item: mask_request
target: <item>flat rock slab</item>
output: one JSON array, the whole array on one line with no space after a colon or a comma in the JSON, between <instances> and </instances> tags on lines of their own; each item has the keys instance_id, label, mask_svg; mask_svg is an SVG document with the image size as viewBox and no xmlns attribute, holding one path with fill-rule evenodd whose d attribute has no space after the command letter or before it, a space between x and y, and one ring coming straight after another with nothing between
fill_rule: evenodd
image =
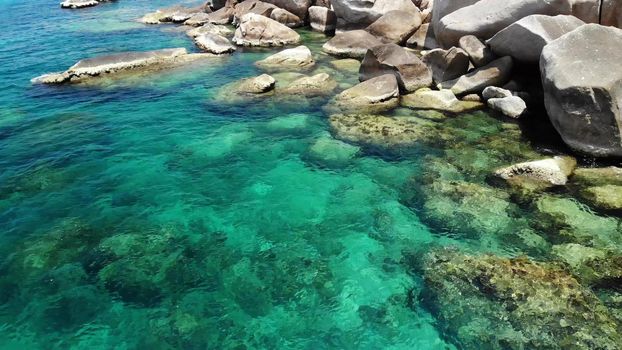
<instances>
[{"instance_id":1,"label":"flat rock slab","mask_svg":"<svg viewBox=\"0 0 622 350\"><path fill-rule=\"evenodd\" d=\"M195 37L194 41L196 45L203 50L210 53L218 55L230 53L234 52L237 48L226 38L217 34L208 33Z\"/></svg>"},{"instance_id":2,"label":"flat rock slab","mask_svg":"<svg viewBox=\"0 0 622 350\"><path fill-rule=\"evenodd\" d=\"M403 44L422 24L421 16L419 10L415 8L412 12L396 11L391 11L385 14L365 29L373 35L380 38L384 41L397 44Z\"/></svg>"},{"instance_id":3,"label":"flat rock slab","mask_svg":"<svg viewBox=\"0 0 622 350\"><path fill-rule=\"evenodd\" d=\"M205 34L215 34L227 37L233 34L233 31L227 27L223 25L215 25L211 23L207 23L203 25L196 28L191 29L186 32L187 35L193 38Z\"/></svg>"}]
</instances>

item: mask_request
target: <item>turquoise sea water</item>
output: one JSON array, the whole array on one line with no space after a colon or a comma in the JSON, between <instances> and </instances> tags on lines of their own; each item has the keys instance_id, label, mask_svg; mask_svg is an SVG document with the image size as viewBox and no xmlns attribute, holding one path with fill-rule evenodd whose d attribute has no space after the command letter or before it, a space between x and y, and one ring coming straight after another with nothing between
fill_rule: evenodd
<instances>
[{"instance_id":1,"label":"turquoise sea water","mask_svg":"<svg viewBox=\"0 0 622 350\"><path fill-rule=\"evenodd\" d=\"M434 142L401 149L349 143L334 139L322 107L326 101L318 98L303 103L272 100L231 103L218 98L222 85L261 73L252 63L270 54L269 50L241 50L230 57L210 59L168 71L74 86L32 86L28 80L43 73L64 70L79 59L114 52L180 47L196 50L181 29L174 25L146 26L133 21L144 14L173 3L161 0L123 0L83 10L61 10L55 1L1 1L0 19L5 26L0 41L0 78L4 85L0 101L0 349L451 349L461 346L444 338L434 317L421 302L422 276L412 261L434 246L456 246L466 251L548 259L550 248L531 208L509 199L510 195L488 183L487 174L496 167L556 152L555 144L534 144L522 135L520 127L481 112L458 116L423 119L453 136L451 142ZM487 193L463 198L455 190L431 192L430 181L447 180L473 182ZM318 58L318 71L328 69L330 58L317 50L326 39L321 35L300 31ZM617 217L598 216L581 205L579 211L605 221L614 234L620 227ZM357 74L332 71L344 87L354 84ZM414 115L414 111L398 110L395 115Z\"/></svg>"}]
</instances>

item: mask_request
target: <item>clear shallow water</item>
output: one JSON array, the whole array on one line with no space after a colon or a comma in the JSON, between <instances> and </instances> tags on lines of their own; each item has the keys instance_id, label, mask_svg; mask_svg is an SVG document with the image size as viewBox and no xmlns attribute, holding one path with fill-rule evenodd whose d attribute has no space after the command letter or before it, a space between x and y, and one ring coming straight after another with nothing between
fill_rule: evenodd
<instances>
[{"instance_id":1,"label":"clear shallow water","mask_svg":"<svg viewBox=\"0 0 622 350\"><path fill-rule=\"evenodd\" d=\"M218 99L221 85L260 73L252 64L271 51L245 50L230 57L210 60L147 76L134 76L77 86L30 86L29 79L43 73L62 70L82 58L112 52L178 47L194 50L191 41L176 26L144 26L131 20L170 3L166 1L121 1L79 11L60 10L55 2L37 0L28 2L2 1L0 15L5 27L0 43L0 76L5 84L0 107L0 348L82 349L259 348L323 349L454 349L440 334L435 319L417 299L423 280L410 261L434 246L456 246L471 252L490 252L505 256L527 255L547 259L550 248L532 221L533 213L508 199L506 193L487 185L486 173L498 166L540 155L521 136L520 129L480 112L443 121L443 131L456 137L452 141L394 149L345 144L332 138L321 98L302 104L271 100L234 104ZM436 197L420 186L432 178L473 182L493 193L492 197L473 197L470 202L443 191ZM325 39L317 34L305 33L305 43L316 50ZM344 86L353 84L357 77L332 71ZM330 58L319 55L319 70L327 69ZM607 218L606 227L616 230L617 218Z\"/></svg>"}]
</instances>

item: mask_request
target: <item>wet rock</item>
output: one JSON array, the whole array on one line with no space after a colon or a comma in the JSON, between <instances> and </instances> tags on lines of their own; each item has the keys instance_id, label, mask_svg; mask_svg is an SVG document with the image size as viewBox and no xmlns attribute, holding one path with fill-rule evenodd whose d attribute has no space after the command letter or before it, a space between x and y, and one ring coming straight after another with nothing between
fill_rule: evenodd
<instances>
[{"instance_id":1,"label":"wet rock","mask_svg":"<svg viewBox=\"0 0 622 350\"><path fill-rule=\"evenodd\" d=\"M59 84L67 82L78 82L87 79L99 77L103 75L116 73L124 71L133 71L149 69L155 69L182 63L201 58L206 56L198 54L188 54L185 48L176 48L142 52L130 52L103 56L81 60L64 72L47 74L30 80L32 83L55 84Z\"/></svg>"},{"instance_id":2,"label":"wet rock","mask_svg":"<svg viewBox=\"0 0 622 350\"><path fill-rule=\"evenodd\" d=\"M491 98L487 100L487 103L490 108L499 112L508 117L513 118L518 118L522 116L527 110L527 106L525 102L520 97L516 96L508 96L510 97L498 98Z\"/></svg>"},{"instance_id":3,"label":"wet rock","mask_svg":"<svg viewBox=\"0 0 622 350\"><path fill-rule=\"evenodd\" d=\"M611 185L622 186L622 168L610 166L612 167L598 168L577 168L574 172L572 179L573 182L589 186Z\"/></svg>"},{"instance_id":4,"label":"wet rock","mask_svg":"<svg viewBox=\"0 0 622 350\"><path fill-rule=\"evenodd\" d=\"M187 35L193 38L197 37L204 34L214 34L226 37L232 35L233 31L227 27L222 25L215 25L210 23L206 23L206 24L190 30L186 32Z\"/></svg>"},{"instance_id":5,"label":"wet rock","mask_svg":"<svg viewBox=\"0 0 622 350\"><path fill-rule=\"evenodd\" d=\"M363 58L369 49L383 44L377 37L364 30L352 30L338 33L331 39L323 45L323 50L327 53L340 57L359 58Z\"/></svg>"},{"instance_id":6,"label":"wet rock","mask_svg":"<svg viewBox=\"0 0 622 350\"><path fill-rule=\"evenodd\" d=\"M299 17L286 10L278 8L278 9L273 10L271 14L270 13L270 18L274 20L291 28L301 27L305 23Z\"/></svg>"},{"instance_id":7,"label":"wet rock","mask_svg":"<svg viewBox=\"0 0 622 350\"><path fill-rule=\"evenodd\" d=\"M386 44L374 47L367 52L361 64L359 72L359 80L364 81L386 74L393 74L397 79L401 90L411 92L413 92L423 87L429 87L432 83L432 74L429 68L413 53L395 44Z\"/></svg>"},{"instance_id":8,"label":"wet rock","mask_svg":"<svg viewBox=\"0 0 622 350\"><path fill-rule=\"evenodd\" d=\"M434 33L429 23L424 23L426 24L421 25L417 31L406 41L406 46L416 49L433 49L438 48L438 44L434 36Z\"/></svg>"},{"instance_id":9,"label":"wet rock","mask_svg":"<svg viewBox=\"0 0 622 350\"><path fill-rule=\"evenodd\" d=\"M573 274L583 283L600 288L613 288L622 281L622 254L618 251L614 251L602 250L576 244L565 244L553 246L552 253L567 264Z\"/></svg>"},{"instance_id":10,"label":"wet rock","mask_svg":"<svg viewBox=\"0 0 622 350\"><path fill-rule=\"evenodd\" d=\"M204 25L210 22L210 17L208 13L198 13L193 15L188 19L184 22L185 25L197 27Z\"/></svg>"},{"instance_id":11,"label":"wet rock","mask_svg":"<svg viewBox=\"0 0 622 350\"><path fill-rule=\"evenodd\" d=\"M217 34L207 33L208 34L203 34L196 37L194 39L195 44L201 49L207 52L218 55L222 54L231 53L235 51L236 49L227 38L224 37Z\"/></svg>"},{"instance_id":12,"label":"wet rock","mask_svg":"<svg viewBox=\"0 0 622 350\"><path fill-rule=\"evenodd\" d=\"M420 119L415 117L389 117L378 115L355 114L343 115L345 114L330 115L329 121L333 132L339 139L351 142L382 147L410 146L422 142L427 142L433 140L434 136L433 128Z\"/></svg>"},{"instance_id":13,"label":"wet rock","mask_svg":"<svg viewBox=\"0 0 622 350\"><path fill-rule=\"evenodd\" d=\"M475 67L481 67L486 65L493 61L495 57L491 50L481 41L477 37L473 35L467 35L460 38L459 42L459 46L469 55L471 61Z\"/></svg>"},{"instance_id":14,"label":"wet rock","mask_svg":"<svg viewBox=\"0 0 622 350\"><path fill-rule=\"evenodd\" d=\"M360 151L359 147L334 139L329 136L319 138L308 150L308 156L312 159L326 165L332 165L332 166L345 164L355 158Z\"/></svg>"},{"instance_id":15,"label":"wet rock","mask_svg":"<svg viewBox=\"0 0 622 350\"><path fill-rule=\"evenodd\" d=\"M504 57L494 61L487 65L474 70L459 78L441 83L438 85L439 89L451 89L457 96L472 93L479 93L489 86L500 86L510 80L513 64L511 57Z\"/></svg>"},{"instance_id":16,"label":"wet rock","mask_svg":"<svg viewBox=\"0 0 622 350\"><path fill-rule=\"evenodd\" d=\"M536 15L530 15L512 24L500 31L491 38L488 43L493 53L499 56L510 56L517 61L532 64L538 64L542 50L549 43L581 26L586 23L573 16L561 15L556 16Z\"/></svg>"},{"instance_id":17,"label":"wet rock","mask_svg":"<svg viewBox=\"0 0 622 350\"><path fill-rule=\"evenodd\" d=\"M312 54L308 47L304 46L300 46L290 49L286 49L276 54L270 56L256 63L257 66L264 68L281 68L285 69L298 68L311 68L315 63Z\"/></svg>"},{"instance_id":18,"label":"wet rock","mask_svg":"<svg viewBox=\"0 0 622 350\"><path fill-rule=\"evenodd\" d=\"M368 111L373 112L389 110L396 107L399 103L399 89L397 80L393 74L386 74L381 76L370 79L342 92L335 97L334 104L338 109L346 111Z\"/></svg>"},{"instance_id":19,"label":"wet rock","mask_svg":"<svg viewBox=\"0 0 622 350\"><path fill-rule=\"evenodd\" d=\"M434 251L425 257L423 265L425 287L424 300L439 321L439 325L465 349L500 348L519 349L534 348L562 349L570 347L585 348L616 349L622 340L619 334L620 328L607 309L594 294L563 269L551 264L533 262L525 258L509 259L492 255L472 256L446 249Z\"/></svg>"},{"instance_id":20,"label":"wet rock","mask_svg":"<svg viewBox=\"0 0 622 350\"><path fill-rule=\"evenodd\" d=\"M468 54L464 50L454 47L448 50L438 49L434 49L428 52L423 56L422 61L429 67L432 72L432 76L435 83L439 83L455 79L467 73L470 63Z\"/></svg>"},{"instance_id":21,"label":"wet rock","mask_svg":"<svg viewBox=\"0 0 622 350\"><path fill-rule=\"evenodd\" d=\"M270 91L274 89L276 81L271 75L263 74L257 77L245 79L240 82L235 90L239 93L250 94L262 94Z\"/></svg>"},{"instance_id":22,"label":"wet rock","mask_svg":"<svg viewBox=\"0 0 622 350\"><path fill-rule=\"evenodd\" d=\"M236 30L233 40L234 43L241 46L280 46L296 44L300 42L300 35L290 28L269 18L257 14L249 13L241 18L239 26Z\"/></svg>"},{"instance_id":23,"label":"wet rock","mask_svg":"<svg viewBox=\"0 0 622 350\"><path fill-rule=\"evenodd\" d=\"M61 8L65 8L76 9L95 6L99 4L101 2L98 0L66 0L60 3Z\"/></svg>"},{"instance_id":24,"label":"wet rock","mask_svg":"<svg viewBox=\"0 0 622 350\"><path fill-rule=\"evenodd\" d=\"M622 92L620 85L622 81L622 65L617 48L622 45L622 30L610 27L588 24L552 42L544 48L540 61L540 66L544 90L545 104L550 120L566 144L575 150L595 157L622 156L622 141L620 125L622 118L621 108Z\"/></svg>"},{"instance_id":25,"label":"wet rock","mask_svg":"<svg viewBox=\"0 0 622 350\"><path fill-rule=\"evenodd\" d=\"M499 177L509 182L510 184L521 187L538 188L543 189L548 187L565 185L576 166L577 162L574 158L565 156L563 157L559 156L557 157L522 163L499 169L494 172L495 176Z\"/></svg>"},{"instance_id":26,"label":"wet rock","mask_svg":"<svg viewBox=\"0 0 622 350\"><path fill-rule=\"evenodd\" d=\"M595 186L589 187L581 191L581 196L593 207L604 210L622 210L622 186L618 185L604 185L600 186Z\"/></svg>"},{"instance_id":27,"label":"wet rock","mask_svg":"<svg viewBox=\"0 0 622 350\"><path fill-rule=\"evenodd\" d=\"M438 91L427 89L421 89L413 93L401 96L400 102L402 106L411 108L424 109L431 109L456 113L459 113L480 108L484 105L480 102L471 102L458 100L451 90L442 90Z\"/></svg>"},{"instance_id":28,"label":"wet rock","mask_svg":"<svg viewBox=\"0 0 622 350\"><path fill-rule=\"evenodd\" d=\"M332 78L326 73L321 73L313 76L300 78L294 81L283 89L279 90L280 93L291 95L299 95L307 97L324 96L331 95L337 86L337 81Z\"/></svg>"},{"instance_id":29,"label":"wet rock","mask_svg":"<svg viewBox=\"0 0 622 350\"><path fill-rule=\"evenodd\" d=\"M398 11L389 11L366 28L366 31L386 42L397 44L404 44L409 37L421 26L421 19L419 10L415 8L416 9L410 12Z\"/></svg>"},{"instance_id":30,"label":"wet rock","mask_svg":"<svg viewBox=\"0 0 622 350\"><path fill-rule=\"evenodd\" d=\"M364 25L371 23L390 11L401 11L407 13L419 12L418 10L411 0L376 0L372 2L365 0L332 0L331 3L337 16L349 24Z\"/></svg>"},{"instance_id":31,"label":"wet rock","mask_svg":"<svg viewBox=\"0 0 622 350\"><path fill-rule=\"evenodd\" d=\"M333 10L329 8L321 6L310 6L308 14L310 25L313 30L327 34L333 34L335 31L337 22L337 18Z\"/></svg>"}]
</instances>

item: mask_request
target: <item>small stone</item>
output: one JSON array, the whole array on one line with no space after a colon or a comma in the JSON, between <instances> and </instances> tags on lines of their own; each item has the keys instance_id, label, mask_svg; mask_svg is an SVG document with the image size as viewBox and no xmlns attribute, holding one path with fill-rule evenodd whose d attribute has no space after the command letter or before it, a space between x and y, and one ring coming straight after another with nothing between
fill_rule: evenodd
<instances>
[{"instance_id":1,"label":"small stone","mask_svg":"<svg viewBox=\"0 0 622 350\"><path fill-rule=\"evenodd\" d=\"M510 118L518 118L526 112L527 108L526 104L520 97L516 96L509 96L511 97L497 98L492 98L488 99L487 103L490 108L499 112Z\"/></svg>"}]
</instances>

